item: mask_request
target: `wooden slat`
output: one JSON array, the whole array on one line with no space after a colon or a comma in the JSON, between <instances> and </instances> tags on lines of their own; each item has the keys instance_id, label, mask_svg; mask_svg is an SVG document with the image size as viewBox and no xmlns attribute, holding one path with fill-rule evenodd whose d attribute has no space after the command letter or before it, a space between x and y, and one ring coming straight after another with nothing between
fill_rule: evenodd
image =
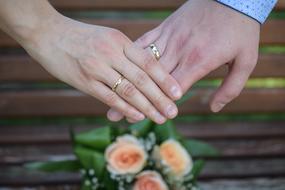
<instances>
[{"instance_id":1,"label":"wooden slat","mask_svg":"<svg viewBox=\"0 0 285 190\"><path fill-rule=\"evenodd\" d=\"M212 145L218 149L221 153L219 159L233 159L262 158L268 158L281 157L285 158L285 137L280 138L276 138L254 139L245 139L225 140L221 139L211 140L203 140L203 141ZM73 158L71 144L65 143L53 142L55 143L43 144L36 144L0 145L0 165L19 165L27 162L34 161L51 160L56 159L69 158Z\"/></svg>"},{"instance_id":2,"label":"wooden slat","mask_svg":"<svg viewBox=\"0 0 285 190\"><path fill-rule=\"evenodd\" d=\"M203 180L227 178L244 178L267 177L285 177L285 159L275 159L259 159L237 160L208 160L200 178ZM23 168L12 166L4 167L4 165L1 169L0 178L0 186L13 186L36 185L43 185L70 184L78 184L80 180L79 176L75 174L49 174L38 172L30 172L23 169Z\"/></svg>"},{"instance_id":3,"label":"wooden slat","mask_svg":"<svg viewBox=\"0 0 285 190\"><path fill-rule=\"evenodd\" d=\"M75 90L37 90L33 91L20 91L12 92L14 91L0 92L0 116L3 117L30 116L93 116L105 114L108 108L107 106L93 98ZM251 113L284 112L285 98L285 89L245 89L242 94L222 111L224 113ZM196 113L200 114L211 113L208 104L211 94L213 94L213 89L193 89L194 96L186 103L180 106L180 114L191 114Z\"/></svg>"},{"instance_id":4,"label":"wooden slat","mask_svg":"<svg viewBox=\"0 0 285 190\"><path fill-rule=\"evenodd\" d=\"M0 56L0 82L43 82L41 81L48 82L53 82L58 81L47 72L38 64L34 61L27 55L9 55L7 56ZM285 54L261 54L257 66L252 74L252 78L256 77L260 78L261 77L285 77ZM211 78L219 78L223 77L227 72L227 67L223 67L209 74L206 78L210 79Z\"/></svg>"},{"instance_id":5,"label":"wooden slat","mask_svg":"<svg viewBox=\"0 0 285 190\"><path fill-rule=\"evenodd\" d=\"M242 139L257 140L277 138L281 138L285 137L285 121L253 121L255 122L243 121L245 122L237 121L211 122L204 121L206 122L180 123L180 122L176 124L177 128L185 137L192 138L197 138L207 140L232 139ZM63 144L70 143L69 135L69 131L71 126L63 125L30 125L26 126L22 125L17 125L13 126L10 125L6 126L0 126L0 145L14 145L37 144L54 144L59 143ZM80 125L72 126L72 129L76 132L90 130L94 128L101 127L101 125L97 125Z\"/></svg>"},{"instance_id":6,"label":"wooden slat","mask_svg":"<svg viewBox=\"0 0 285 190\"><path fill-rule=\"evenodd\" d=\"M111 20L105 19L84 19L80 20L87 23L106 26L118 29L120 30L133 40L137 39L140 36L146 32L152 29L158 25L163 21L161 20L150 20L122 19ZM285 39L284 35L285 31L285 20L274 20L270 19L262 26L261 39L261 44L285 44ZM0 33L0 47L19 47L18 43L13 40L1 31Z\"/></svg>"},{"instance_id":7,"label":"wooden slat","mask_svg":"<svg viewBox=\"0 0 285 190\"><path fill-rule=\"evenodd\" d=\"M142 1L138 0L126 0L119 2L121 1L113 0L83 0L79 1L75 0L50 0L51 4L55 6L57 9L68 10L95 10L135 10L164 10L175 9L182 5L185 1L186 0L156 0L158 1L146 0Z\"/></svg>"},{"instance_id":8,"label":"wooden slat","mask_svg":"<svg viewBox=\"0 0 285 190\"><path fill-rule=\"evenodd\" d=\"M276 8L276 9L280 10L284 10L285 8L285 0L278 0L278 2Z\"/></svg>"},{"instance_id":9,"label":"wooden slat","mask_svg":"<svg viewBox=\"0 0 285 190\"><path fill-rule=\"evenodd\" d=\"M212 189L221 190L270 190L283 190L284 188L285 180L284 178L274 179L268 178L263 179L235 180L217 180L202 182L200 183L201 189L206 190L214 190Z\"/></svg>"},{"instance_id":10,"label":"wooden slat","mask_svg":"<svg viewBox=\"0 0 285 190\"><path fill-rule=\"evenodd\" d=\"M140 0L126 0L122 1L112 0L80 0L82 1L74 0L50 0L50 1L57 9L68 10L102 10L155 10L176 9L180 6L185 2L187 1L183 0L155 0L157 1L147 0L142 1ZM279 10L285 9L285 1L283 0L279 0L276 9Z\"/></svg>"},{"instance_id":11,"label":"wooden slat","mask_svg":"<svg viewBox=\"0 0 285 190\"><path fill-rule=\"evenodd\" d=\"M262 157L285 156L285 121L277 121L271 122L213 122L209 123L205 122L197 122L185 124L181 123L177 124L178 129L186 138L196 138L201 139L217 148L221 151L221 158L228 158ZM69 130L70 126L45 125L45 126L38 125L32 126L26 126L19 125L15 126L0 126L0 165L11 164L21 164L29 161L42 160L46 160L65 157L73 157L71 147L69 136ZM72 127L77 131L85 131L100 125L79 125Z\"/></svg>"},{"instance_id":12,"label":"wooden slat","mask_svg":"<svg viewBox=\"0 0 285 190\"><path fill-rule=\"evenodd\" d=\"M214 189L221 190L269 190L267 189L274 190L284 190L284 188L285 178L274 178L276 179L268 178L255 178L253 179L243 179L223 180L225 179L207 181L203 180L200 180L199 185L203 190L212 190ZM67 190L65 189L72 190L79 190L79 185L63 184L61 185L56 185L29 187L3 187L3 189L8 190L21 190L23 189L36 190L40 188L40 190Z\"/></svg>"}]
</instances>

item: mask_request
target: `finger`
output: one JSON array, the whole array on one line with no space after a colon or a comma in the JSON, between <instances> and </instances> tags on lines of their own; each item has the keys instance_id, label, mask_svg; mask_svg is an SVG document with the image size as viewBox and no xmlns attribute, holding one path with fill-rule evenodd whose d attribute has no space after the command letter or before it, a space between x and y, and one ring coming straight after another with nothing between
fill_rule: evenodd
<instances>
[{"instance_id":1,"label":"finger","mask_svg":"<svg viewBox=\"0 0 285 190\"><path fill-rule=\"evenodd\" d=\"M117 122L123 119L124 117L124 115L119 112L115 109L114 108L110 108L107 113L107 117L110 121Z\"/></svg>"},{"instance_id":2,"label":"finger","mask_svg":"<svg viewBox=\"0 0 285 190\"><path fill-rule=\"evenodd\" d=\"M123 79L121 83L117 86L116 91L118 95L128 102L128 103L136 108L140 111L145 115L157 123L161 124L165 122L166 118L162 116L143 94L142 96L140 91L136 89L136 87L125 79ZM102 71L98 76L99 80L101 81L111 88L112 88L114 84L118 81L119 78L121 78L121 75L128 76L128 78L130 74L135 74L131 72L125 72L131 70L129 67L124 68L126 67L122 66L123 70L118 72L122 73L120 74L116 71L114 70L110 67L103 67L105 68L101 69ZM145 89L148 93L150 89ZM124 65L124 64L117 64L116 67L119 65ZM126 64L128 62L127 58L126 60ZM128 115L123 114L126 116ZM149 81L151 81L150 78ZM140 120L142 120L141 117ZM134 119L136 118L131 118Z\"/></svg>"},{"instance_id":3,"label":"finger","mask_svg":"<svg viewBox=\"0 0 285 190\"><path fill-rule=\"evenodd\" d=\"M113 93L116 94L111 89L116 82L117 82L120 77L121 79L121 74L120 74L116 71L110 67L108 67L105 65L99 65L101 68L101 72L97 73L96 76L97 79L106 85L109 86L109 90ZM144 116L141 112L136 118L143 121L144 117ZM117 109L119 111L122 113L124 113L121 110ZM119 97L121 100L123 97L116 96ZM136 117L130 117L134 119ZM126 116L128 115L123 114ZM137 108L136 110L138 111ZM124 101L123 99L122 101ZM129 106L131 106L130 104ZM110 107L112 107L111 105ZM106 77L107 76L109 77Z\"/></svg>"},{"instance_id":4,"label":"finger","mask_svg":"<svg viewBox=\"0 0 285 190\"><path fill-rule=\"evenodd\" d=\"M138 121L128 118L127 117L127 121L130 123L137 123Z\"/></svg>"},{"instance_id":5,"label":"finger","mask_svg":"<svg viewBox=\"0 0 285 190\"><path fill-rule=\"evenodd\" d=\"M165 94L166 94L174 100L181 98L182 94L182 92L180 86L176 81L159 63L155 58L153 54L150 49L150 48L145 49L145 50L135 45L131 45L127 48L125 48L125 53L129 60L134 63L150 76L153 81L154 81L152 86L157 84ZM144 84L139 81L137 81L139 86L141 86L145 87L145 85L141 85L139 84ZM152 88L153 91L156 88ZM143 75L139 75L137 76L141 76Z\"/></svg>"},{"instance_id":6,"label":"finger","mask_svg":"<svg viewBox=\"0 0 285 190\"><path fill-rule=\"evenodd\" d=\"M135 120L142 120L144 119L144 115L124 101L124 100L115 93L108 87L102 83L98 81L93 81L91 85L90 84L91 88L90 90L93 92L92 94L101 101L108 105L109 106L114 108L124 115Z\"/></svg>"},{"instance_id":7,"label":"finger","mask_svg":"<svg viewBox=\"0 0 285 190\"><path fill-rule=\"evenodd\" d=\"M220 87L214 95L211 101L210 106L212 111L215 112L219 112L223 107L234 99L240 94L248 79L256 64L257 60L257 55L255 58L251 55L240 55L242 56L238 56L232 66L228 75L225 79ZM249 57L253 57L252 59Z\"/></svg>"},{"instance_id":8,"label":"finger","mask_svg":"<svg viewBox=\"0 0 285 190\"><path fill-rule=\"evenodd\" d=\"M194 48L193 47L192 49L188 51L191 53L185 54L185 55L178 64L177 66L171 74L177 81L180 85L182 89L183 93L184 93L189 90L188 89L192 87L192 85L218 67L218 60L212 59L211 60L207 57L202 55L198 49Z\"/></svg>"},{"instance_id":9,"label":"finger","mask_svg":"<svg viewBox=\"0 0 285 190\"><path fill-rule=\"evenodd\" d=\"M160 27L158 27L146 33L139 38L133 43L137 44L140 47L144 49L150 45L152 43L160 36L161 32L161 31Z\"/></svg>"},{"instance_id":10,"label":"finger","mask_svg":"<svg viewBox=\"0 0 285 190\"><path fill-rule=\"evenodd\" d=\"M155 44L164 44L165 48L163 50L163 55L160 60L160 62L167 71L169 73L170 73L174 70L177 65L179 61L179 59L183 54L185 51L185 47L187 43L188 40L189 42L189 37L187 34L173 33L174 34L166 35L164 36L166 37L160 37Z\"/></svg>"},{"instance_id":11,"label":"finger","mask_svg":"<svg viewBox=\"0 0 285 190\"><path fill-rule=\"evenodd\" d=\"M175 49L177 48L177 44L179 39L177 39L176 34L172 34L171 30L164 32L163 33L157 40L153 42L157 47L161 55L161 57L159 61L162 66L167 73L170 73L176 66L178 62L179 50ZM171 35L171 39L170 37Z\"/></svg>"},{"instance_id":12,"label":"finger","mask_svg":"<svg viewBox=\"0 0 285 190\"><path fill-rule=\"evenodd\" d=\"M159 111L161 113L167 117L169 118L173 118L177 115L178 111L176 106L173 101L170 100L160 89L151 79L147 74L138 67L126 59L125 64L118 65L114 66L116 70L117 70L121 73L133 84L140 90L140 94L141 96L145 96ZM134 94L128 93L124 93L125 97L131 99L135 99ZM141 111L143 111L138 107L136 107ZM126 97L126 96L130 96L131 97ZM146 114L145 112L142 113ZM141 108L142 104L140 107Z\"/></svg>"},{"instance_id":13,"label":"finger","mask_svg":"<svg viewBox=\"0 0 285 190\"><path fill-rule=\"evenodd\" d=\"M116 92L124 99L129 103L135 107L149 118L159 124L161 124L165 122L166 120L166 118L160 114L160 112L156 110L156 109L149 101L145 96L141 94L141 92L137 90L135 86L126 79L124 79L121 84L117 87Z\"/></svg>"}]
</instances>

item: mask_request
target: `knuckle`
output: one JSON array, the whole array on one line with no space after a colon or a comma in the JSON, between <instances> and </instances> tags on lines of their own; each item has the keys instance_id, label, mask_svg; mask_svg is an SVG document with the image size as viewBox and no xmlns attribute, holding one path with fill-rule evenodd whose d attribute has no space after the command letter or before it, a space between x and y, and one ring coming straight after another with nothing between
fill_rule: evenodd
<instances>
[{"instance_id":1,"label":"knuckle","mask_svg":"<svg viewBox=\"0 0 285 190\"><path fill-rule=\"evenodd\" d=\"M140 87L146 84L146 83L148 79L148 75L145 73L140 71L136 73L135 84L136 86Z\"/></svg>"},{"instance_id":2,"label":"knuckle","mask_svg":"<svg viewBox=\"0 0 285 190\"><path fill-rule=\"evenodd\" d=\"M106 104L107 104L112 107L116 105L117 99L117 95L114 93L109 93L106 95L106 99L104 100L106 100Z\"/></svg>"},{"instance_id":3,"label":"knuckle","mask_svg":"<svg viewBox=\"0 0 285 190\"><path fill-rule=\"evenodd\" d=\"M130 82L126 83L123 87L122 92L123 96L130 98L131 97L135 95L136 93L136 89L134 85L131 83Z\"/></svg>"},{"instance_id":4,"label":"knuckle","mask_svg":"<svg viewBox=\"0 0 285 190\"><path fill-rule=\"evenodd\" d=\"M153 102L155 105L160 105L164 103L165 102L165 98L164 95L159 95L157 96L156 96Z\"/></svg>"},{"instance_id":5,"label":"knuckle","mask_svg":"<svg viewBox=\"0 0 285 190\"><path fill-rule=\"evenodd\" d=\"M110 38L116 41L116 42L123 43L126 41L129 41L127 37L126 37L124 33L117 29L110 29L109 34Z\"/></svg>"}]
</instances>

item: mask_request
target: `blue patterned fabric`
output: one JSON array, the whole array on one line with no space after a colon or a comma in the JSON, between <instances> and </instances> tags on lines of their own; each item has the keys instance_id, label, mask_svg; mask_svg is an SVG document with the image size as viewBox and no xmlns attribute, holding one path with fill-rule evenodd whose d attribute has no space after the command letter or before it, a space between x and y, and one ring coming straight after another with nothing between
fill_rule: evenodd
<instances>
[{"instance_id":1,"label":"blue patterned fabric","mask_svg":"<svg viewBox=\"0 0 285 190\"><path fill-rule=\"evenodd\" d=\"M267 18L270 13L277 2L277 0L217 0L217 2L221 3L230 7L256 20L260 23L263 24Z\"/></svg>"}]
</instances>

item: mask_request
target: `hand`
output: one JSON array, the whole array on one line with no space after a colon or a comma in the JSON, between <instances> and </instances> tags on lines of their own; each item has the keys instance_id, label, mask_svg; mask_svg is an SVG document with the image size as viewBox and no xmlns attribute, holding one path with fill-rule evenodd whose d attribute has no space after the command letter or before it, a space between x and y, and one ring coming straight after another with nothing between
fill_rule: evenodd
<instances>
[{"instance_id":1,"label":"hand","mask_svg":"<svg viewBox=\"0 0 285 190\"><path fill-rule=\"evenodd\" d=\"M167 71L178 81L184 93L196 82L212 71L225 64L229 65L229 71L222 84L219 88L213 95L210 102L210 107L213 112L218 112L227 104L239 95L255 66L257 62L260 28L260 24L254 20L223 5L211 0L190 0L169 17L160 25L137 40L137 44L144 48L148 47L150 43L155 43L162 55L160 62ZM108 113L109 119L121 119L124 115L112 108Z\"/></svg>"},{"instance_id":2,"label":"hand","mask_svg":"<svg viewBox=\"0 0 285 190\"><path fill-rule=\"evenodd\" d=\"M176 81L157 63L153 55L148 51L138 47L131 42L127 37L120 32L114 29L81 23L61 16L55 22L44 27L41 32L37 32L33 39L28 42L22 44L32 57L34 57L43 67L53 75L63 81L80 90L97 98L103 102L119 111L134 121L140 121L146 116L160 124L166 121L165 117L172 118L177 115L177 107L170 98L174 100L180 98L182 94L180 87ZM111 89L122 74L125 78L114 93Z\"/></svg>"}]
</instances>

